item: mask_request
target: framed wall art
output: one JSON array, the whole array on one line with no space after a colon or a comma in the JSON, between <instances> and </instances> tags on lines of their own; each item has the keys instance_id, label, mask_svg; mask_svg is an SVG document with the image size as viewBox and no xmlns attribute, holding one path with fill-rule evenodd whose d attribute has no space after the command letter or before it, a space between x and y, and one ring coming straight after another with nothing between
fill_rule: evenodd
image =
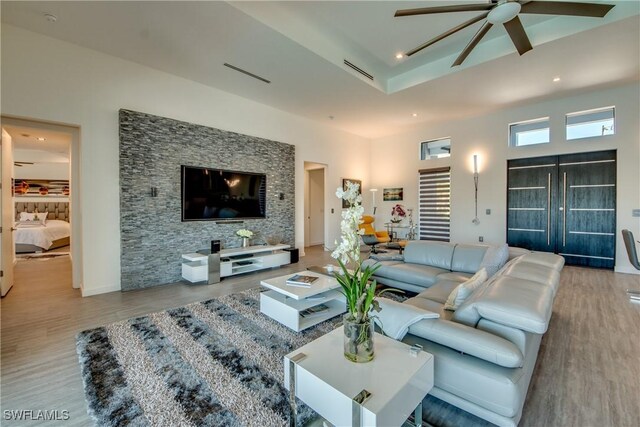
<instances>
[{"instance_id":1,"label":"framed wall art","mask_svg":"<svg viewBox=\"0 0 640 427\"><path fill-rule=\"evenodd\" d=\"M384 188L383 191L383 201L402 201L403 199L403 188Z\"/></svg>"},{"instance_id":2,"label":"framed wall art","mask_svg":"<svg viewBox=\"0 0 640 427\"><path fill-rule=\"evenodd\" d=\"M362 184L361 180L347 178L343 178L342 181L342 187L346 192L347 187L347 183L350 182L355 183L359 185L358 194L361 194L362 188ZM348 202L343 199L342 202L342 208L345 209L349 207Z\"/></svg>"}]
</instances>

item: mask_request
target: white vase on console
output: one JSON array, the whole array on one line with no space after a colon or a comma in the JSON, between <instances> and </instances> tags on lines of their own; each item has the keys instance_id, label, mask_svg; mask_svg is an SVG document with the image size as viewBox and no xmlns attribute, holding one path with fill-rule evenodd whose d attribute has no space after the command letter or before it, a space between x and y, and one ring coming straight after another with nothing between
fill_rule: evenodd
<instances>
[{"instance_id":1,"label":"white vase on console","mask_svg":"<svg viewBox=\"0 0 640 427\"><path fill-rule=\"evenodd\" d=\"M250 246L250 239L247 237L243 237L242 240L242 247L245 248Z\"/></svg>"}]
</instances>

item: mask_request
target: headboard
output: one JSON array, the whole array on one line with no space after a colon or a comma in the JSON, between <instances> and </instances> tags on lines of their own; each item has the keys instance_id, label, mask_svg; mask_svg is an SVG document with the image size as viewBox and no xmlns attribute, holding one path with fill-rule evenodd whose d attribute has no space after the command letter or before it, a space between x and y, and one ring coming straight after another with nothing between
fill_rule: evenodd
<instances>
[{"instance_id":1,"label":"headboard","mask_svg":"<svg viewBox=\"0 0 640 427\"><path fill-rule=\"evenodd\" d=\"M69 202L15 202L15 218L18 219L20 212L41 212L39 213L48 212L47 219L64 221L69 222Z\"/></svg>"}]
</instances>

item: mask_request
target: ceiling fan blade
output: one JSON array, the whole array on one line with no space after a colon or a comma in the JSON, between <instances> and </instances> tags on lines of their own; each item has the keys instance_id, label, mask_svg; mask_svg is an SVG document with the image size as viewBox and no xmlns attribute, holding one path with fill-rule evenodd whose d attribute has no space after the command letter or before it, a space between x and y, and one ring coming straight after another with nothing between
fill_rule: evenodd
<instances>
[{"instance_id":1,"label":"ceiling fan blade","mask_svg":"<svg viewBox=\"0 0 640 427\"><path fill-rule=\"evenodd\" d=\"M473 11L483 11L492 9L495 5L494 3L489 3L485 4L471 4L457 5L433 7L409 9L396 10L394 17L411 16L438 13L458 12Z\"/></svg>"},{"instance_id":2,"label":"ceiling fan blade","mask_svg":"<svg viewBox=\"0 0 640 427\"><path fill-rule=\"evenodd\" d=\"M508 21L503 24L513 43L518 51L520 55L522 55L532 49L532 46L530 42L522 24L518 16L516 16L509 21Z\"/></svg>"},{"instance_id":3,"label":"ceiling fan blade","mask_svg":"<svg viewBox=\"0 0 640 427\"><path fill-rule=\"evenodd\" d=\"M546 1L530 1L522 4L520 13L539 14L566 15L573 16L604 17L615 5L604 4L584 3Z\"/></svg>"},{"instance_id":4,"label":"ceiling fan blade","mask_svg":"<svg viewBox=\"0 0 640 427\"><path fill-rule=\"evenodd\" d=\"M483 19L487 16L489 12L486 12L461 24L447 31L419 46L407 52L406 55L410 56L435 43L469 26Z\"/></svg>"},{"instance_id":5,"label":"ceiling fan blade","mask_svg":"<svg viewBox=\"0 0 640 427\"><path fill-rule=\"evenodd\" d=\"M489 22L485 22L485 24L481 27L468 44L452 65L452 67L462 64L467 57L475 47L486 34L493 25Z\"/></svg>"}]
</instances>

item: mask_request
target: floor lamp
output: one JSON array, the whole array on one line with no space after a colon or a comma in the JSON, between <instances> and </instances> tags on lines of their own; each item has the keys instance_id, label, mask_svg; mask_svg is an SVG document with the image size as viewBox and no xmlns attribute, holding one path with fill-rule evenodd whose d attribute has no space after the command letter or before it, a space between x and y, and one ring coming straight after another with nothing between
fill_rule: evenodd
<instances>
[{"instance_id":1,"label":"floor lamp","mask_svg":"<svg viewBox=\"0 0 640 427\"><path fill-rule=\"evenodd\" d=\"M372 200L373 214L375 217L376 209L376 193L378 190L377 188L373 188L368 191L370 191L372 195Z\"/></svg>"}]
</instances>

